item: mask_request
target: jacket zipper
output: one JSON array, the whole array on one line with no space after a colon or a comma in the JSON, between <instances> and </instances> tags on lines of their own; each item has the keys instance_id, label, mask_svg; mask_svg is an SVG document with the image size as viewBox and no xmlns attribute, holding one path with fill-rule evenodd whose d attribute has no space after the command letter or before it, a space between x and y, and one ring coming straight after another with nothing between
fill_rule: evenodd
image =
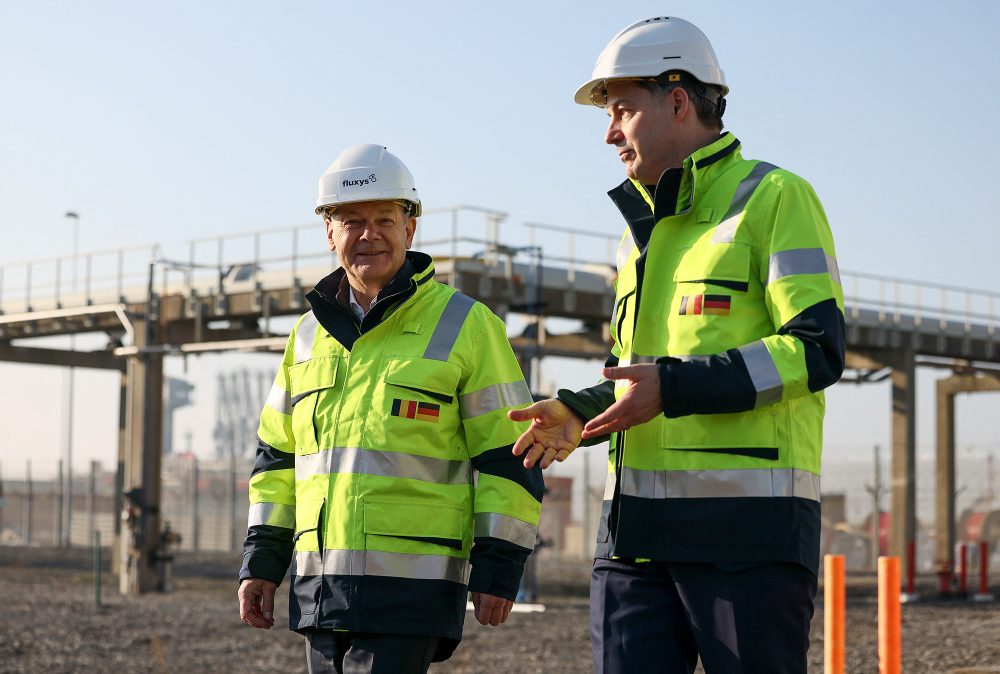
<instances>
[{"instance_id":1,"label":"jacket zipper","mask_svg":"<svg viewBox=\"0 0 1000 674\"><path fill-rule=\"evenodd\" d=\"M320 562L320 589L315 612L318 616L321 614L324 601L325 589L327 584L322 580L325 575L324 550L324 529L326 498L324 498L321 504L319 511L316 529Z\"/></svg>"},{"instance_id":2,"label":"jacket zipper","mask_svg":"<svg viewBox=\"0 0 1000 674\"><path fill-rule=\"evenodd\" d=\"M416 289L416 284L411 278L410 285L406 288L390 295L379 299L373 304L371 306L365 317L366 317L379 306L394 299L412 292L415 293ZM383 320L380 321L381 324L387 316L383 316ZM361 335L360 328L358 326L359 336Z\"/></svg>"},{"instance_id":3,"label":"jacket zipper","mask_svg":"<svg viewBox=\"0 0 1000 674\"><path fill-rule=\"evenodd\" d=\"M322 559L324 550L324 534L325 512L326 499L324 498L321 504L319 511L318 519L316 528L318 541L318 550L319 550L321 559Z\"/></svg>"},{"instance_id":4,"label":"jacket zipper","mask_svg":"<svg viewBox=\"0 0 1000 674\"><path fill-rule=\"evenodd\" d=\"M626 430L618 433L616 438L615 485L608 525L609 529L609 539L614 549L619 511L620 507L621 485L623 476L625 437ZM622 328L627 312L627 304L630 297L635 294L636 289L626 294L621 300L616 329L619 340L622 340ZM633 323L633 334L630 340L630 344L634 344L634 321Z\"/></svg>"},{"instance_id":5,"label":"jacket zipper","mask_svg":"<svg viewBox=\"0 0 1000 674\"><path fill-rule=\"evenodd\" d=\"M620 342L622 338L622 328L627 311L627 305L628 299L637 292L634 289L624 296L619 304L616 329L616 333Z\"/></svg>"}]
</instances>

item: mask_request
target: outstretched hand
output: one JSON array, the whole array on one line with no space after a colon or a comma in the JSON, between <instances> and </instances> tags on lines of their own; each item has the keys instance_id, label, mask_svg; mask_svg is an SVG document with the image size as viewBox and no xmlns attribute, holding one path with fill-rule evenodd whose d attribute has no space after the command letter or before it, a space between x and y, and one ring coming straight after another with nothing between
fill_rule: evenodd
<instances>
[{"instance_id":1,"label":"outstretched hand","mask_svg":"<svg viewBox=\"0 0 1000 674\"><path fill-rule=\"evenodd\" d=\"M608 367L603 369L603 377L614 380L628 380L625 393L604 412L590 420L583 428L582 439L588 439L622 431L628 428L647 422L663 412L659 375L659 370L656 364L640 364L620 367Z\"/></svg>"},{"instance_id":2,"label":"outstretched hand","mask_svg":"<svg viewBox=\"0 0 1000 674\"><path fill-rule=\"evenodd\" d=\"M513 454L517 456L524 454L524 467L530 468L540 461L541 468L545 469L555 461L564 461L579 444L584 423L568 406L556 399L547 399L535 403L522 409L508 411L508 417L515 421L532 421L531 426L519 438L513 448Z\"/></svg>"}]
</instances>

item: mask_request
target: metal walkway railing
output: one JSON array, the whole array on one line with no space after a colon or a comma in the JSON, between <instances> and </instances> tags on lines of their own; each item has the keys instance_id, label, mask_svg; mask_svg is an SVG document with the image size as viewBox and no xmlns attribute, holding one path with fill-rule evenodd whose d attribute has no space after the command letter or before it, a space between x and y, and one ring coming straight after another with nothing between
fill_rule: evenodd
<instances>
[{"instance_id":1,"label":"metal walkway railing","mask_svg":"<svg viewBox=\"0 0 1000 674\"><path fill-rule=\"evenodd\" d=\"M155 271L153 290L160 294L179 292L186 296L224 293L235 288L307 287L317 280L316 273L337 268L336 256L328 251L321 222L312 224L233 233L189 240L185 251L176 257L158 244L88 252L80 254L0 264L0 314L15 314L100 304L146 301L151 268ZM541 275L543 286L557 281L571 291L581 275L606 277L610 289L618 235L530 222L517 226L506 223L506 212L474 206L463 205L426 211L418 226L414 247L442 259L483 259L512 273L516 263L521 270L539 267L563 269L565 273ZM842 270L841 279L845 293L845 312L848 321L869 321L924 332L963 330L993 340L1000 322L1000 292ZM509 244L512 240L527 241L525 245Z\"/></svg>"}]
</instances>

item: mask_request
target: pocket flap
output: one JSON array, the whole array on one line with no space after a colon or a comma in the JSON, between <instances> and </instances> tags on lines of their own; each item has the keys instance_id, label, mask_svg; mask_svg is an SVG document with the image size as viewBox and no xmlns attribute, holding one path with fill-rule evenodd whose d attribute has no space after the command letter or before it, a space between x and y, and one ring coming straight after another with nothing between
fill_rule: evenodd
<instances>
[{"instance_id":1,"label":"pocket flap","mask_svg":"<svg viewBox=\"0 0 1000 674\"><path fill-rule=\"evenodd\" d=\"M364 533L369 534L424 538L438 538L459 540L463 538L463 525L465 519L462 508L455 506L438 505L380 500L365 500L364 505Z\"/></svg>"},{"instance_id":2,"label":"pocket flap","mask_svg":"<svg viewBox=\"0 0 1000 674\"><path fill-rule=\"evenodd\" d=\"M301 502L296 507L295 532L292 539L297 549L318 550L320 525L319 519L322 508L325 502L321 500L307 502L304 506Z\"/></svg>"},{"instance_id":3,"label":"pocket flap","mask_svg":"<svg viewBox=\"0 0 1000 674\"><path fill-rule=\"evenodd\" d=\"M385 382L409 388L421 389L451 397L455 395L461 375L461 369L456 365L442 361L421 358L397 359L389 361L384 378Z\"/></svg>"},{"instance_id":4,"label":"pocket flap","mask_svg":"<svg viewBox=\"0 0 1000 674\"><path fill-rule=\"evenodd\" d=\"M712 243L686 249L682 255L674 275L675 282L692 282L718 280L746 283L750 278L750 249L747 245L736 243Z\"/></svg>"},{"instance_id":5,"label":"pocket flap","mask_svg":"<svg viewBox=\"0 0 1000 674\"><path fill-rule=\"evenodd\" d=\"M289 368L290 394L293 399L303 394L325 388L336 386L337 372L341 358L337 357L319 357L293 365Z\"/></svg>"}]
</instances>

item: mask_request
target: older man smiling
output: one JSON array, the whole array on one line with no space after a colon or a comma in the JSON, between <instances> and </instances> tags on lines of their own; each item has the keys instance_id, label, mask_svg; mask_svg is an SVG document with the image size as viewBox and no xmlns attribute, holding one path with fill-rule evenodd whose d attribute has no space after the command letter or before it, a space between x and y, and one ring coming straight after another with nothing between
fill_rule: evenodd
<instances>
[{"instance_id":1,"label":"older man smiling","mask_svg":"<svg viewBox=\"0 0 1000 674\"><path fill-rule=\"evenodd\" d=\"M543 489L540 468L525 468L510 450L526 425L508 420L507 411L532 401L501 321L485 305L433 280L434 268L429 255L409 250L422 207L409 170L381 145L360 145L345 149L321 178L316 212L324 218L328 247L337 254L342 267L320 281L307 297L312 309L296 322L261 420L256 463L250 482L250 515L239 594L241 620L258 629L272 627L274 590L291 564L290 628L306 635L309 672L425 672L431 662L448 658L461 638L468 592L481 624L497 626L508 618L528 554L533 550Z\"/></svg>"}]
</instances>

